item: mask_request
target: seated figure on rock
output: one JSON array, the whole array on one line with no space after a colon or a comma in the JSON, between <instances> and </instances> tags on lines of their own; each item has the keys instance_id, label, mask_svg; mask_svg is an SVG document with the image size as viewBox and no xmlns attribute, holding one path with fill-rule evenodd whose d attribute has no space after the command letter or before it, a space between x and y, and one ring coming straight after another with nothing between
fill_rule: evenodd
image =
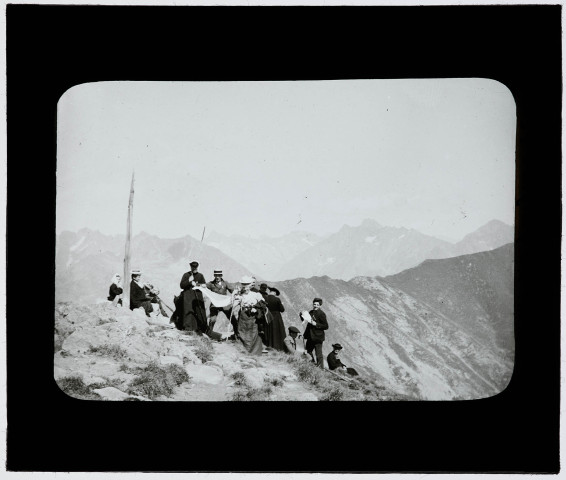
<instances>
[{"instance_id":1,"label":"seated figure on rock","mask_svg":"<svg viewBox=\"0 0 566 480\"><path fill-rule=\"evenodd\" d=\"M131 270L130 297L130 310L133 310L137 308L143 308L147 317L150 317L150 315L154 310L152 303L158 303L155 298L147 295L145 285L141 280L142 271L138 270ZM157 314L159 314L159 306L155 309Z\"/></svg>"}]
</instances>

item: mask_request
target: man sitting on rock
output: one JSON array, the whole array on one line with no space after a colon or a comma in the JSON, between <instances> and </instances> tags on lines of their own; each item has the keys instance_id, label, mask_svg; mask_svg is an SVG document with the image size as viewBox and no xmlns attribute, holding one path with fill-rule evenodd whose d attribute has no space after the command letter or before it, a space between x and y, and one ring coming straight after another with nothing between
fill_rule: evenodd
<instances>
[{"instance_id":1,"label":"man sitting on rock","mask_svg":"<svg viewBox=\"0 0 566 480\"><path fill-rule=\"evenodd\" d=\"M290 326L288 329L289 335L284 339L284 343L286 352L292 355L297 355L297 349L296 340L297 336L300 336L300 330L294 326Z\"/></svg>"},{"instance_id":2,"label":"man sitting on rock","mask_svg":"<svg viewBox=\"0 0 566 480\"><path fill-rule=\"evenodd\" d=\"M150 313L154 311L152 304L152 298L146 294L145 285L141 281L142 272L139 270L131 270L130 296L130 311L140 307L144 309L146 316L150 317Z\"/></svg>"},{"instance_id":3,"label":"man sitting on rock","mask_svg":"<svg viewBox=\"0 0 566 480\"><path fill-rule=\"evenodd\" d=\"M327 356L327 360L328 366L330 370L337 370L342 373L347 373L353 376L359 375L355 369L346 367L341 361L339 357L341 351L343 347L338 343L332 345L333 351Z\"/></svg>"}]
</instances>

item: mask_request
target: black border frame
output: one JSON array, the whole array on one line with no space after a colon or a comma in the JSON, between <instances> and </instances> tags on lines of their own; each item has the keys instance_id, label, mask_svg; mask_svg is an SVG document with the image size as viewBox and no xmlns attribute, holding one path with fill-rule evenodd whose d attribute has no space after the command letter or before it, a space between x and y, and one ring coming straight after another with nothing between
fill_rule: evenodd
<instances>
[{"instance_id":1,"label":"black border frame","mask_svg":"<svg viewBox=\"0 0 566 480\"><path fill-rule=\"evenodd\" d=\"M7 120L8 124L7 251L7 471L330 472L555 473L559 471L561 158L562 53L561 48L561 5L412 7L222 7L7 5L7 10ZM517 106L516 287L516 363L511 385L499 395L483 400L451 402L408 402L244 404L112 402L83 402L63 395L53 380L53 342L56 162L56 102L74 84L107 80L276 80L374 78L480 77L498 80L512 90ZM256 417L255 427L246 423Z\"/></svg>"}]
</instances>

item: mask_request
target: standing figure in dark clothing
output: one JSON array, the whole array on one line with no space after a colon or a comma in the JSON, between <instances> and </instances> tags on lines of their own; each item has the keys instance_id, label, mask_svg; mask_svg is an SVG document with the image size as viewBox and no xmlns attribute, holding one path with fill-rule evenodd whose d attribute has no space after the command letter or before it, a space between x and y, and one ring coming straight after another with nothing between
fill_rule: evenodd
<instances>
[{"instance_id":1,"label":"standing figure in dark clothing","mask_svg":"<svg viewBox=\"0 0 566 480\"><path fill-rule=\"evenodd\" d=\"M130 284L130 311L143 306L145 313L148 318L153 311L152 298L146 295L146 291L144 285L141 281L141 276L142 274L140 270L132 270L131 275L132 280Z\"/></svg>"},{"instance_id":2,"label":"standing figure in dark clothing","mask_svg":"<svg viewBox=\"0 0 566 480\"><path fill-rule=\"evenodd\" d=\"M339 357L341 351L343 347L338 343L332 345L333 351L327 356L327 360L328 366L330 370L334 370L338 369L340 372L347 373L356 377L358 374L356 370L352 368L348 368L347 366L342 363Z\"/></svg>"},{"instance_id":3,"label":"standing figure in dark clothing","mask_svg":"<svg viewBox=\"0 0 566 480\"><path fill-rule=\"evenodd\" d=\"M204 334L207 330L207 321L204 301L201 291L192 289L197 286L207 285L204 276L198 272L199 263L195 261L190 263L191 271L184 273L180 282L180 287L183 291L182 293L183 299L182 306L183 304L182 320L181 324L184 330L195 331Z\"/></svg>"},{"instance_id":4,"label":"standing figure in dark clothing","mask_svg":"<svg viewBox=\"0 0 566 480\"><path fill-rule=\"evenodd\" d=\"M233 292L234 288L223 279L223 273L221 269L214 269L214 281L206 283L206 287L210 290L221 295L226 295ZM211 302L209 312L209 324L208 331L212 332L219 312L221 311L230 319L234 329L234 335L238 338L237 319L232 316L232 307L219 308L219 307L214 306Z\"/></svg>"},{"instance_id":5,"label":"standing figure in dark clothing","mask_svg":"<svg viewBox=\"0 0 566 480\"><path fill-rule=\"evenodd\" d=\"M260 337L264 346L268 347L272 346L269 340L268 331L269 327L272 317L271 313L268 309L264 315L260 316L257 320L258 330L258 334ZM250 291L260 293L266 303L268 294L267 289L267 284L263 283L260 286L259 290L255 287L256 283L255 277L252 277L253 281Z\"/></svg>"},{"instance_id":6,"label":"standing figure in dark clothing","mask_svg":"<svg viewBox=\"0 0 566 480\"><path fill-rule=\"evenodd\" d=\"M264 297L267 304L268 310L271 315L270 322L266 324L266 334L267 346L271 347L277 350L286 351L284 342L286 335L284 324L281 313L285 311L285 309L279 297L275 293L273 289L269 288L270 293Z\"/></svg>"},{"instance_id":7,"label":"standing figure in dark clothing","mask_svg":"<svg viewBox=\"0 0 566 480\"><path fill-rule=\"evenodd\" d=\"M322 300L321 298L315 298L313 301L313 308L304 319L307 323L304 333L304 337L306 340L306 351L311 357L314 363L315 361L312 351L314 350L316 355L316 363L319 368L324 368L324 361L322 351L322 345L325 339L325 334L324 330L328 330L328 324L325 313L321 310Z\"/></svg>"},{"instance_id":8,"label":"standing figure in dark clothing","mask_svg":"<svg viewBox=\"0 0 566 480\"><path fill-rule=\"evenodd\" d=\"M113 306L118 306L116 305L123 306L122 298L123 288L122 289L121 276L117 273L113 276L109 290L109 296L106 298L110 301L112 301Z\"/></svg>"}]
</instances>

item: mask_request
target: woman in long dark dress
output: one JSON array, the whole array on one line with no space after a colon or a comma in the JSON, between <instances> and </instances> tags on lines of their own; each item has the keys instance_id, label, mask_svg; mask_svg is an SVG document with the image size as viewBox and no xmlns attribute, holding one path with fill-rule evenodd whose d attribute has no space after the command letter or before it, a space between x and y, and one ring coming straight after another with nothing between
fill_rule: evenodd
<instances>
[{"instance_id":1,"label":"woman in long dark dress","mask_svg":"<svg viewBox=\"0 0 566 480\"><path fill-rule=\"evenodd\" d=\"M201 292L193 289L197 286L205 285L206 283L203 275L198 272L198 262L194 261L190 263L191 271L185 273L182 278L180 284L180 288L183 289L182 300L182 319L181 323L182 329L196 332L205 333L207 329L207 322L205 304Z\"/></svg>"},{"instance_id":2,"label":"woman in long dark dress","mask_svg":"<svg viewBox=\"0 0 566 480\"><path fill-rule=\"evenodd\" d=\"M267 342L268 346L281 351L286 351L284 341L286 337L286 333L281 313L285 311L285 309L279 297L279 291L274 288L269 288L270 292L265 298L269 312L271 313L271 320L267 325L266 332Z\"/></svg>"},{"instance_id":3,"label":"woman in long dark dress","mask_svg":"<svg viewBox=\"0 0 566 480\"><path fill-rule=\"evenodd\" d=\"M267 308L266 304L261 294L257 292L250 291L253 280L251 277L244 276L240 281L242 288L234 297L234 303L233 314L238 315L238 330L240 339L248 352L254 355L260 354L264 351L262 341L258 334L258 329L257 320L267 313Z\"/></svg>"}]
</instances>

